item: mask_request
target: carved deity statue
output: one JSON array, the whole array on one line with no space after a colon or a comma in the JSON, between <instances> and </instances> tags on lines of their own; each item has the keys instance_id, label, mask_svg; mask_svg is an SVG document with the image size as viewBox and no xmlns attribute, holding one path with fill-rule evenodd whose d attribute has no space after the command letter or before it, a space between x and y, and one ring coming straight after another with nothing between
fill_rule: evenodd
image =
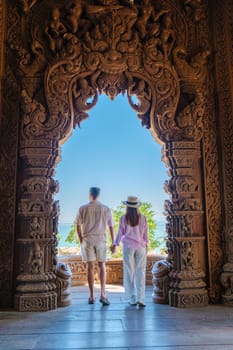
<instances>
[{"instance_id":1,"label":"carved deity statue","mask_svg":"<svg viewBox=\"0 0 233 350\"><path fill-rule=\"evenodd\" d=\"M183 242L182 247L182 259L183 267L187 270L192 270L193 268L193 247L192 242Z\"/></svg>"},{"instance_id":2,"label":"carved deity statue","mask_svg":"<svg viewBox=\"0 0 233 350\"><path fill-rule=\"evenodd\" d=\"M30 237L37 239L41 238L41 219L37 217L34 217L33 216L32 221L30 225L31 232L30 233Z\"/></svg>"},{"instance_id":3,"label":"carved deity statue","mask_svg":"<svg viewBox=\"0 0 233 350\"><path fill-rule=\"evenodd\" d=\"M60 17L60 12L59 8L55 7L52 11L52 16L51 20L45 29L45 34L48 36L50 44L50 48L53 53L57 54L61 51L63 42L63 36L67 31L67 30L63 23L61 22Z\"/></svg>"},{"instance_id":4,"label":"carved deity statue","mask_svg":"<svg viewBox=\"0 0 233 350\"><path fill-rule=\"evenodd\" d=\"M175 40L175 36L174 31L172 25L172 21L171 14L167 13L164 18L164 24L162 28L160 37L162 49L164 54L165 59L166 59L170 56L172 49L174 45Z\"/></svg>"},{"instance_id":5,"label":"carved deity statue","mask_svg":"<svg viewBox=\"0 0 233 350\"><path fill-rule=\"evenodd\" d=\"M43 256L41 249L38 243L36 242L35 242L33 247L31 247L30 252L29 259L28 263L29 263L31 273L33 274L37 274L41 273L42 270Z\"/></svg>"},{"instance_id":6,"label":"carved deity statue","mask_svg":"<svg viewBox=\"0 0 233 350\"><path fill-rule=\"evenodd\" d=\"M89 85L87 80L83 78L80 78L78 82L79 87L78 87L75 85L73 89L74 103L75 107L79 110L85 110L86 106L88 110L88 104L87 100L91 98L95 95L95 92L93 88Z\"/></svg>"}]
</instances>

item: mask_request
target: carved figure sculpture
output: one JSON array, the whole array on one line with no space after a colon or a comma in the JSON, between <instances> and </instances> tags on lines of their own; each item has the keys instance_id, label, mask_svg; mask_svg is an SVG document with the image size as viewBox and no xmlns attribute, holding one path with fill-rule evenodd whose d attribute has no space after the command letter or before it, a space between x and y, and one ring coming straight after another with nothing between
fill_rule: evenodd
<instances>
[{"instance_id":1,"label":"carved figure sculpture","mask_svg":"<svg viewBox=\"0 0 233 350\"><path fill-rule=\"evenodd\" d=\"M118 36L122 35L122 39L125 41L129 40L132 34L131 32L132 28L136 22L138 17L138 11L136 6L126 6L120 4L119 1L112 0L110 1L98 1L99 5L88 5L86 8L87 13L91 16L94 16L95 18L99 18L104 15L108 14L110 11L113 12L114 16L120 15L119 16L124 19L123 26L121 26L121 31L123 27L125 29L121 32L117 32ZM105 30L104 25L103 26L103 32L108 32L108 30ZM127 4L128 5L128 1Z\"/></svg>"},{"instance_id":2,"label":"carved figure sculpture","mask_svg":"<svg viewBox=\"0 0 233 350\"><path fill-rule=\"evenodd\" d=\"M85 2L82 0L74 0L69 3L67 7L68 13L66 17L66 20L71 29L72 33L74 34L78 32L79 37L80 37L89 30L90 26L90 21L86 19L82 16L85 11Z\"/></svg>"},{"instance_id":3,"label":"carved figure sculpture","mask_svg":"<svg viewBox=\"0 0 233 350\"><path fill-rule=\"evenodd\" d=\"M225 304L232 305L232 301L233 287L233 281L232 272L225 272L225 271L221 274L220 281L221 279L221 283L225 290L223 295L223 299Z\"/></svg>"},{"instance_id":4,"label":"carved figure sculpture","mask_svg":"<svg viewBox=\"0 0 233 350\"><path fill-rule=\"evenodd\" d=\"M26 136L32 135L37 136L41 134L41 128L46 119L46 112L44 107L38 102L32 99L28 94L26 90L22 90L21 95L21 103L23 114L23 124L22 126L23 130L23 134Z\"/></svg>"},{"instance_id":5,"label":"carved figure sculpture","mask_svg":"<svg viewBox=\"0 0 233 350\"><path fill-rule=\"evenodd\" d=\"M33 274L37 274L41 273L42 270L43 256L40 246L36 241L32 247L31 246L29 257L29 261L28 261L30 268L30 272Z\"/></svg>"},{"instance_id":6,"label":"carved figure sculpture","mask_svg":"<svg viewBox=\"0 0 233 350\"><path fill-rule=\"evenodd\" d=\"M181 216L180 221L180 232L182 232L183 236L186 237L190 236L192 232L192 216L191 214L187 214L183 216ZM185 210L185 206L183 209ZM189 209L188 207L187 209Z\"/></svg>"},{"instance_id":7,"label":"carved figure sculpture","mask_svg":"<svg viewBox=\"0 0 233 350\"><path fill-rule=\"evenodd\" d=\"M232 300L233 290L233 278L232 274L233 268L233 223L229 226L230 227L224 230L225 237L228 237L228 242L229 240L227 252L228 257L228 261L223 267L223 271L220 278L221 283L224 288L224 293L222 294L222 298L225 305L229 305L232 306L233 304Z\"/></svg>"},{"instance_id":8,"label":"carved figure sculpture","mask_svg":"<svg viewBox=\"0 0 233 350\"><path fill-rule=\"evenodd\" d=\"M38 203L34 203L31 207L31 211L36 212L42 212L43 210L42 204Z\"/></svg>"},{"instance_id":9,"label":"carved figure sculpture","mask_svg":"<svg viewBox=\"0 0 233 350\"><path fill-rule=\"evenodd\" d=\"M163 56L160 47L161 49L161 41L159 37L156 37L154 36L150 38L145 42L144 50L145 48L145 57L148 61L152 62L156 60L162 60L163 58Z\"/></svg>"},{"instance_id":10,"label":"carved figure sculpture","mask_svg":"<svg viewBox=\"0 0 233 350\"><path fill-rule=\"evenodd\" d=\"M158 13L155 13L155 9L154 8L151 4L151 0L144 0L144 4L140 7L139 16L136 25L142 39L146 36L150 37L151 36L155 36L159 33L160 27L158 21L162 15L163 15L168 12L167 10L163 10ZM148 23L150 20L150 18L152 23Z\"/></svg>"},{"instance_id":11,"label":"carved figure sculpture","mask_svg":"<svg viewBox=\"0 0 233 350\"><path fill-rule=\"evenodd\" d=\"M59 8L55 7L52 11L52 18L50 22L46 27L45 30L45 34L48 36L50 44L50 48L53 53L57 54L61 51L63 42L63 36L67 31L67 30L63 23L61 22L60 17L60 12Z\"/></svg>"},{"instance_id":12,"label":"carved figure sculpture","mask_svg":"<svg viewBox=\"0 0 233 350\"><path fill-rule=\"evenodd\" d=\"M44 69L46 65L46 59L43 46L36 40L33 40L31 46L31 54L28 52L24 50L21 51L22 58L21 58L19 67L22 72L26 75L33 76Z\"/></svg>"},{"instance_id":13,"label":"carved figure sculpture","mask_svg":"<svg viewBox=\"0 0 233 350\"><path fill-rule=\"evenodd\" d=\"M31 230L30 235L30 237L37 239L41 238L42 233L41 232L41 219L37 217L33 217L32 220L31 224L30 225Z\"/></svg>"},{"instance_id":14,"label":"carved figure sculpture","mask_svg":"<svg viewBox=\"0 0 233 350\"><path fill-rule=\"evenodd\" d=\"M57 264L56 269L56 277L57 293L58 301L57 299L58 305L59 307L63 307L71 305L70 290L72 273L68 265L62 262Z\"/></svg>"},{"instance_id":15,"label":"carved figure sculpture","mask_svg":"<svg viewBox=\"0 0 233 350\"><path fill-rule=\"evenodd\" d=\"M188 63L186 49L180 47L176 47L173 52L174 64L182 82L182 88L184 92L192 92L196 91L197 86L201 86L204 81L205 81L208 74L207 61L211 51L207 50L200 52L191 58Z\"/></svg>"},{"instance_id":16,"label":"carved figure sculpture","mask_svg":"<svg viewBox=\"0 0 233 350\"><path fill-rule=\"evenodd\" d=\"M182 260L183 268L187 270L192 270L193 268L193 249L192 242L188 241L182 243Z\"/></svg>"},{"instance_id":17,"label":"carved figure sculpture","mask_svg":"<svg viewBox=\"0 0 233 350\"><path fill-rule=\"evenodd\" d=\"M199 187L197 182L195 182L192 178L185 176L187 177L177 177L176 182L176 188L177 192L197 192Z\"/></svg>"},{"instance_id":18,"label":"carved figure sculpture","mask_svg":"<svg viewBox=\"0 0 233 350\"><path fill-rule=\"evenodd\" d=\"M66 18L68 22L70 25L72 33L76 33L78 29L79 25L80 18L83 12L83 5L82 1L78 0L77 0L73 2L72 3L68 11L68 14Z\"/></svg>"},{"instance_id":19,"label":"carved figure sculpture","mask_svg":"<svg viewBox=\"0 0 233 350\"><path fill-rule=\"evenodd\" d=\"M172 19L171 14L167 13L165 17L164 18L164 24L162 28L160 37L162 50L164 54L165 59L169 59L168 58L170 55L174 45L175 41L175 36L174 31L172 25Z\"/></svg>"},{"instance_id":20,"label":"carved figure sculpture","mask_svg":"<svg viewBox=\"0 0 233 350\"><path fill-rule=\"evenodd\" d=\"M72 90L73 96L74 113L75 113L77 120L78 125L82 119L83 120L86 119L89 115L85 112L89 110L96 104L98 98L97 91L88 83L87 79L83 78L80 78L76 84L74 85Z\"/></svg>"},{"instance_id":21,"label":"carved figure sculpture","mask_svg":"<svg viewBox=\"0 0 233 350\"><path fill-rule=\"evenodd\" d=\"M203 131L203 118L205 110L204 105L205 107L205 99L201 89L196 89L196 95L193 101L183 108L183 110L178 114L176 119L177 121L177 125L183 130L183 134L188 138L192 138L195 137L195 139L199 139L202 137Z\"/></svg>"},{"instance_id":22,"label":"carved figure sculpture","mask_svg":"<svg viewBox=\"0 0 233 350\"><path fill-rule=\"evenodd\" d=\"M84 78L80 78L78 82L78 85L79 86L75 85L73 90L74 102L75 107L79 110L85 110L86 107L88 107L88 103L87 100L93 97L95 93L94 92L93 88L90 86L89 87L88 81Z\"/></svg>"},{"instance_id":23,"label":"carved figure sculpture","mask_svg":"<svg viewBox=\"0 0 233 350\"><path fill-rule=\"evenodd\" d=\"M20 5L23 12L23 13L27 14L25 13L28 13L31 8L36 4L37 0L19 0Z\"/></svg>"},{"instance_id":24,"label":"carved figure sculpture","mask_svg":"<svg viewBox=\"0 0 233 350\"><path fill-rule=\"evenodd\" d=\"M186 11L189 15L193 15L195 23L201 20L204 16L204 13L202 5L202 0L184 0L184 6Z\"/></svg>"},{"instance_id":25,"label":"carved figure sculpture","mask_svg":"<svg viewBox=\"0 0 233 350\"><path fill-rule=\"evenodd\" d=\"M169 276L168 276L170 268L170 264L165 260L161 260L156 262L153 266L152 270L153 280L153 291L152 298L154 303L159 304L168 304L168 298L169 280Z\"/></svg>"},{"instance_id":26,"label":"carved figure sculpture","mask_svg":"<svg viewBox=\"0 0 233 350\"><path fill-rule=\"evenodd\" d=\"M145 126L149 127L150 122L149 109L150 111L151 102L150 104L151 96L151 92L144 80L139 80L137 83L133 81L130 83L127 91L128 95L128 99L131 106L135 111L137 111L139 119L143 120L142 121L142 125ZM137 104L134 103L132 99L133 96L136 96L138 100Z\"/></svg>"}]
</instances>

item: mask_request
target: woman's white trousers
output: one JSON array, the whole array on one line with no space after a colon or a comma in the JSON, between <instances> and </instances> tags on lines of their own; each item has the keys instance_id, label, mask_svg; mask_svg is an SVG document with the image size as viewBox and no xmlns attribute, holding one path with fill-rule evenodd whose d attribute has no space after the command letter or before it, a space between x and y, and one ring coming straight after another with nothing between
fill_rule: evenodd
<instances>
[{"instance_id":1,"label":"woman's white trousers","mask_svg":"<svg viewBox=\"0 0 233 350\"><path fill-rule=\"evenodd\" d=\"M134 249L124 246L123 247L123 260L124 278L124 282L125 294L128 301L133 304L137 302L144 302L145 292L145 287L146 265L147 252L146 248L142 248Z\"/></svg>"}]
</instances>

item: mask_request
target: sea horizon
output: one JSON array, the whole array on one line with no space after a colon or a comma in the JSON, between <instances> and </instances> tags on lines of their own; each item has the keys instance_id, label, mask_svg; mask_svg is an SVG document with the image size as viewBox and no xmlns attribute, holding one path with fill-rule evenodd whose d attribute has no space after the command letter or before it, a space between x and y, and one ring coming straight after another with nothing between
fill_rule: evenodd
<instances>
[{"instance_id":1,"label":"sea horizon","mask_svg":"<svg viewBox=\"0 0 233 350\"><path fill-rule=\"evenodd\" d=\"M77 245L74 243L70 243L65 241L68 234L73 224L74 223L66 222L62 223L62 222L58 224L58 228L59 242L58 247L73 247ZM157 220L156 223L156 227L155 234L157 238L165 238L166 236L166 221L164 220Z\"/></svg>"}]
</instances>

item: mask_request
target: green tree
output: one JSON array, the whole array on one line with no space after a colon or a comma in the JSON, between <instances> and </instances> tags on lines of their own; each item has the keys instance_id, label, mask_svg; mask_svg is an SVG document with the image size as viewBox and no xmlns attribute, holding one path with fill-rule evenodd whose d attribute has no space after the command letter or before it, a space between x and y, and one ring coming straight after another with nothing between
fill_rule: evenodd
<instances>
[{"instance_id":1,"label":"green tree","mask_svg":"<svg viewBox=\"0 0 233 350\"><path fill-rule=\"evenodd\" d=\"M75 226L77 225L73 224L72 224L69 232L65 240L65 242L70 243L74 243L78 245L78 246L80 245L78 237L76 232L76 228Z\"/></svg>"}]
</instances>

